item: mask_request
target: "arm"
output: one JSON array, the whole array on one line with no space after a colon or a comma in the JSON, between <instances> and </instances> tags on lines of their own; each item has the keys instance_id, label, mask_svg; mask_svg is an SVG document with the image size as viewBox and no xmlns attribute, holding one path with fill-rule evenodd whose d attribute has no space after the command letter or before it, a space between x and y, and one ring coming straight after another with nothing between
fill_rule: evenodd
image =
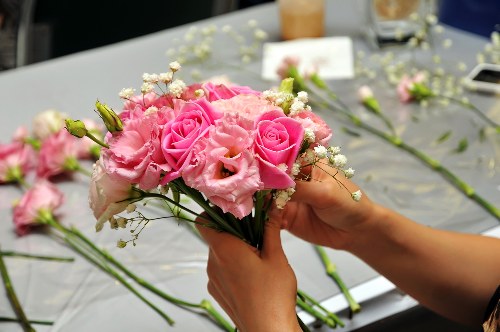
<instances>
[{"instance_id":1,"label":"arm","mask_svg":"<svg viewBox=\"0 0 500 332\"><path fill-rule=\"evenodd\" d=\"M500 240L484 236L464 234L433 229L414 222L395 212L373 203L365 195L358 204L352 201L348 192L334 180L315 168L312 181L298 183L292 202L280 213L274 212L273 216L280 219L291 232L311 242L351 252L360 258L424 305L440 314L460 322L470 324L478 324L482 322L483 315L489 300L500 282ZM357 190L356 186L347 179L338 178L351 192Z\"/></svg>"}]
</instances>

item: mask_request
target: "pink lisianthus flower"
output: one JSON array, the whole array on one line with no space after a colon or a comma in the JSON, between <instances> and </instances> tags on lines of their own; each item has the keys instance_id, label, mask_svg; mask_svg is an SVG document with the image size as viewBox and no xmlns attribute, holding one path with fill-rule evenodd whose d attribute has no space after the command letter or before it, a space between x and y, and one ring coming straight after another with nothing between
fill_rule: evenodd
<instances>
[{"instance_id":1,"label":"pink lisianthus flower","mask_svg":"<svg viewBox=\"0 0 500 332\"><path fill-rule=\"evenodd\" d=\"M24 143L29 136L29 134L28 129L24 126L19 126L15 131L12 138L12 141Z\"/></svg>"},{"instance_id":2,"label":"pink lisianthus flower","mask_svg":"<svg viewBox=\"0 0 500 332\"><path fill-rule=\"evenodd\" d=\"M332 131L331 129L322 118L317 115L313 112L309 111L303 111L298 113L292 118L300 122L303 128L312 130L315 136L315 144L326 146L331 138L332 136Z\"/></svg>"},{"instance_id":3,"label":"pink lisianthus flower","mask_svg":"<svg viewBox=\"0 0 500 332\"><path fill-rule=\"evenodd\" d=\"M64 120L67 116L63 113L50 109L37 114L33 120L33 133L34 137L40 140L44 140L50 136L60 131L64 126Z\"/></svg>"},{"instance_id":4,"label":"pink lisianthus flower","mask_svg":"<svg viewBox=\"0 0 500 332\"><path fill-rule=\"evenodd\" d=\"M119 177L113 176L107 173L102 158L95 163L89 189L89 205L97 221L96 226L97 231L101 230L105 222L117 214L125 210L129 204L140 199L140 193L134 191L130 182Z\"/></svg>"},{"instance_id":5,"label":"pink lisianthus flower","mask_svg":"<svg viewBox=\"0 0 500 332\"><path fill-rule=\"evenodd\" d=\"M77 138L68 133L64 128L58 132L48 137L43 141L38 154L38 163L36 171L38 178L49 178L53 176L61 174L67 171L71 171L75 170L74 166L77 165L77 151L76 146L77 142Z\"/></svg>"},{"instance_id":6,"label":"pink lisianthus flower","mask_svg":"<svg viewBox=\"0 0 500 332\"><path fill-rule=\"evenodd\" d=\"M222 99L229 99L235 96L243 94L248 95L255 95L259 96L263 93L254 90L247 86L230 85L230 86L223 84L215 84L211 82L207 82L202 85L202 87L205 92L206 98L211 102Z\"/></svg>"},{"instance_id":7,"label":"pink lisianthus flower","mask_svg":"<svg viewBox=\"0 0 500 332\"><path fill-rule=\"evenodd\" d=\"M258 159L261 177L266 189L285 189L296 185L290 175L294 163L298 155L304 135L304 130L300 122L286 116L281 111L272 111L266 113L258 120L256 128L255 148L254 149Z\"/></svg>"},{"instance_id":8,"label":"pink lisianthus flower","mask_svg":"<svg viewBox=\"0 0 500 332\"><path fill-rule=\"evenodd\" d=\"M123 131L115 135L107 135L107 141L109 149L105 148L101 150L105 167L107 172L114 177L118 177L132 184L138 184L141 189L146 190L152 189L159 184L161 173L171 169L167 164L161 150L160 144L161 127L158 123L159 114L155 113L139 119L131 119L124 124Z\"/></svg>"},{"instance_id":9,"label":"pink lisianthus flower","mask_svg":"<svg viewBox=\"0 0 500 332\"><path fill-rule=\"evenodd\" d=\"M15 142L7 144L0 144L0 183L17 182L22 181L27 174L34 166L35 154L33 148L20 142Z\"/></svg>"},{"instance_id":10,"label":"pink lisianthus flower","mask_svg":"<svg viewBox=\"0 0 500 332\"><path fill-rule=\"evenodd\" d=\"M253 123L264 113L271 111L279 111L284 115L282 109L272 104L267 100L261 96L249 94L244 95L238 95L230 99L223 99L212 102L212 104L219 110L225 113L238 113L242 117L247 119L251 121L253 127Z\"/></svg>"},{"instance_id":11,"label":"pink lisianthus flower","mask_svg":"<svg viewBox=\"0 0 500 332\"><path fill-rule=\"evenodd\" d=\"M418 91L414 90L415 85L422 84L425 80L425 74L421 72L417 72L413 77L407 75L403 75L403 76L398 84L397 88L397 92L401 102L408 103L417 97L419 97L414 93Z\"/></svg>"},{"instance_id":12,"label":"pink lisianthus flower","mask_svg":"<svg viewBox=\"0 0 500 332\"><path fill-rule=\"evenodd\" d=\"M44 223L46 218L53 218L57 208L61 206L63 202L63 194L55 185L44 179L40 180L22 196L21 200L14 206L13 215L13 220L15 225L16 233L19 235L24 235L28 233L30 228Z\"/></svg>"},{"instance_id":13,"label":"pink lisianthus flower","mask_svg":"<svg viewBox=\"0 0 500 332\"><path fill-rule=\"evenodd\" d=\"M300 62L300 58L297 56L286 56L281 62L278 67L277 72L277 73L281 79L285 79L285 78L289 77L289 71L290 67L298 67L298 66Z\"/></svg>"},{"instance_id":14,"label":"pink lisianthus flower","mask_svg":"<svg viewBox=\"0 0 500 332\"><path fill-rule=\"evenodd\" d=\"M190 163L194 144L200 139L208 135L209 128L214 124L217 119L221 118L222 114L215 108L204 98L184 103L181 107L179 114L175 119L165 125L161 140L161 149L165 159L171 169L163 178L161 184L165 184L180 176L183 169Z\"/></svg>"},{"instance_id":15,"label":"pink lisianthus flower","mask_svg":"<svg viewBox=\"0 0 500 332\"><path fill-rule=\"evenodd\" d=\"M228 212L241 219L251 213L253 206L253 194L259 190L263 189L263 184L260 179L258 163L250 150L253 141L249 132L232 121L230 117L225 117L210 129L209 137L197 142L195 148L195 155L194 162L183 170L183 178L187 185L200 191L214 204L221 208L224 213Z\"/></svg>"}]
</instances>

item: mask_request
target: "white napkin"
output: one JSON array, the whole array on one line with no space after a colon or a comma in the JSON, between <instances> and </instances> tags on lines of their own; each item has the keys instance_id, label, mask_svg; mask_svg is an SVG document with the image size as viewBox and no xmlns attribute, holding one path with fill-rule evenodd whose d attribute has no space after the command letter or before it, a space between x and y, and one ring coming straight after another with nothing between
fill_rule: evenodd
<instances>
[{"instance_id":1,"label":"white napkin","mask_svg":"<svg viewBox=\"0 0 500 332\"><path fill-rule=\"evenodd\" d=\"M286 56L295 56L300 59L299 70L301 73L311 67L316 67L320 75L323 79L347 79L354 78L352 40L348 37L326 37L322 38L301 39L281 42L264 43L263 51L262 78L266 80L280 80L276 72L278 67Z\"/></svg>"}]
</instances>

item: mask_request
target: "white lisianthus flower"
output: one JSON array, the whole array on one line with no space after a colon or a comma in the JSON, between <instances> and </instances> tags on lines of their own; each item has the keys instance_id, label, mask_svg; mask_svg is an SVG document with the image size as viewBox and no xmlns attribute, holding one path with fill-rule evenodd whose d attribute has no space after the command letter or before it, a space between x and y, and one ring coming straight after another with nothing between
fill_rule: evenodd
<instances>
[{"instance_id":1,"label":"white lisianthus flower","mask_svg":"<svg viewBox=\"0 0 500 332\"><path fill-rule=\"evenodd\" d=\"M65 125L64 119L67 118L66 114L60 112L53 109L49 109L38 114L34 117L33 122L33 132L34 136L38 139L43 140L51 135L60 131Z\"/></svg>"}]
</instances>

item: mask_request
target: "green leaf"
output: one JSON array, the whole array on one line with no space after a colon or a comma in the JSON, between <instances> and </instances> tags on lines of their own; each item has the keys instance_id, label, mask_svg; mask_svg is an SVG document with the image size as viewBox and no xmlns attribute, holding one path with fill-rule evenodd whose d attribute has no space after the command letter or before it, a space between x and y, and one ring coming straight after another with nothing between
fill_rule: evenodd
<instances>
[{"instance_id":1,"label":"green leaf","mask_svg":"<svg viewBox=\"0 0 500 332\"><path fill-rule=\"evenodd\" d=\"M460 140L457 147L454 151L456 153L461 153L465 151L468 147L468 142L467 138L462 138L464 139Z\"/></svg>"},{"instance_id":2,"label":"green leaf","mask_svg":"<svg viewBox=\"0 0 500 332\"><path fill-rule=\"evenodd\" d=\"M479 140L481 143L485 141L486 139L486 129L487 128L483 127L479 130Z\"/></svg>"},{"instance_id":3,"label":"green leaf","mask_svg":"<svg viewBox=\"0 0 500 332\"><path fill-rule=\"evenodd\" d=\"M440 136L436 140L435 142L438 144L442 143L449 139L451 137L452 133L452 131L450 130L448 131L447 131Z\"/></svg>"}]
</instances>

